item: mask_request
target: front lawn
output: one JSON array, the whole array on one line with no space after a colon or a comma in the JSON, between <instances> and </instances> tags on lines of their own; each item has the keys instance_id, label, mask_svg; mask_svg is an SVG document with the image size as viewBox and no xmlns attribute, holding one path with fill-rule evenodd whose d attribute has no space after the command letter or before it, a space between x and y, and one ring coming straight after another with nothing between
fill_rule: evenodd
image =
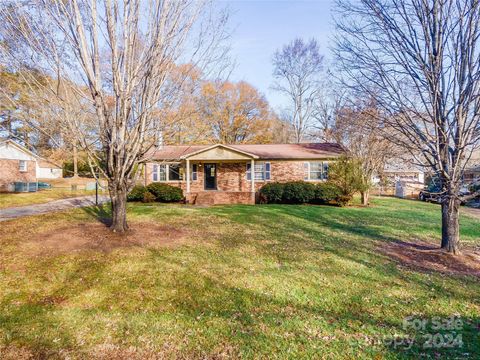
<instances>
[{"instance_id":1,"label":"front lawn","mask_svg":"<svg viewBox=\"0 0 480 360\"><path fill-rule=\"evenodd\" d=\"M449 257L432 249L430 244L440 244L440 212L437 205L397 199L375 198L372 208L274 205L254 206L224 206L200 208L177 205L131 204L129 210L132 233L126 237L112 236L96 219L106 219L105 210L83 209L4 222L0 226L0 357L141 359L148 358L317 358L342 359L365 358L385 359L418 358L422 353L427 358L480 358L480 284L473 259L460 257L440 266L434 260L448 261ZM461 219L463 241L471 250L480 246L480 228L478 219L465 216ZM433 320L446 319L454 315L458 317L455 329L432 330ZM426 330L416 331L403 325L407 317L427 325ZM409 349L405 344L407 337L415 340ZM431 348L428 336L437 334ZM425 264L436 268L431 272Z\"/></svg>"}]
</instances>

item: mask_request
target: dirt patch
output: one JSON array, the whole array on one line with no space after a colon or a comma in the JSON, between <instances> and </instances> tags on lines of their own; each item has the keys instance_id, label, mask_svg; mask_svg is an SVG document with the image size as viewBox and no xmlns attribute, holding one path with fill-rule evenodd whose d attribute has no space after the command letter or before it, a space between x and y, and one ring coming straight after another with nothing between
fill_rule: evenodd
<instances>
[{"instance_id":1,"label":"dirt patch","mask_svg":"<svg viewBox=\"0 0 480 360\"><path fill-rule=\"evenodd\" d=\"M67 226L35 234L30 238L22 243L22 250L29 255L38 256L48 256L87 250L93 250L108 253L117 248L136 247L173 247L184 243L186 239L187 231L180 229L168 226L157 225L152 223L131 223L129 231L124 234L117 234L110 231L104 224L94 223L81 223L70 226Z\"/></svg>"},{"instance_id":2,"label":"dirt patch","mask_svg":"<svg viewBox=\"0 0 480 360\"><path fill-rule=\"evenodd\" d=\"M480 208L476 208L468 207L464 206L466 207L462 207L462 211L467 214L480 220Z\"/></svg>"},{"instance_id":3,"label":"dirt patch","mask_svg":"<svg viewBox=\"0 0 480 360\"><path fill-rule=\"evenodd\" d=\"M202 352L191 352L181 351L178 345L166 342L161 347L153 349L148 347L142 347L130 346L126 347L105 343L91 348L50 350L46 349L32 349L11 345L4 347L0 347L0 359L5 360L23 360L46 359L71 359L114 360L121 360L125 359L134 360L157 360L172 359L187 360L200 359L204 360L235 359L240 358L238 349L227 343L223 343L219 344L218 349L209 354Z\"/></svg>"},{"instance_id":4,"label":"dirt patch","mask_svg":"<svg viewBox=\"0 0 480 360\"><path fill-rule=\"evenodd\" d=\"M379 249L381 252L394 260L402 266L426 272L438 272L450 275L468 275L476 277L480 279L480 250L463 249L461 254L453 255L448 253L429 243L418 241L414 242L394 241L395 242L383 243Z\"/></svg>"}]
</instances>

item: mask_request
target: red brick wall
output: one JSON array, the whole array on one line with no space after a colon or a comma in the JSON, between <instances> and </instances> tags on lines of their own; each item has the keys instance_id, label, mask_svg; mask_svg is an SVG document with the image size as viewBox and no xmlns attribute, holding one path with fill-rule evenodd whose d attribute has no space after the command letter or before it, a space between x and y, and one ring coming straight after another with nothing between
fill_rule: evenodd
<instances>
[{"instance_id":1,"label":"red brick wall","mask_svg":"<svg viewBox=\"0 0 480 360\"><path fill-rule=\"evenodd\" d=\"M246 179L246 162L230 163L220 163L217 163L217 188L219 191L236 192L249 192L251 189L251 181ZM270 161L271 165L271 181L285 182L287 181L304 180L304 161ZM197 165L197 181L190 181L190 191L193 193L204 191L204 179L203 164ZM152 177L153 163L147 163L145 173L145 184L152 183ZM185 191L186 189L186 181L167 182L168 184L180 187ZM255 189L258 191L267 181L263 181L255 180Z\"/></svg>"},{"instance_id":2,"label":"red brick wall","mask_svg":"<svg viewBox=\"0 0 480 360\"><path fill-rule=\"evenodd\" d=\"M217 189L221 191L251 191L251 186L250 181L246 181L246 163L219 163L217 166Z\"/></svg>"},{"instance_id":3,"label":"red brick wall","mask_svg":"<svg viewBox=\"0 0 480 360\"><path fill-rule=\"evenodd\" d=\"M36 176L36 165L35 161L27 161L27 172L19 172L19 160L0 159L0 191L8 191L8 185L14 182L33 182L37 181Z\"/></svg>"}]
</instances>

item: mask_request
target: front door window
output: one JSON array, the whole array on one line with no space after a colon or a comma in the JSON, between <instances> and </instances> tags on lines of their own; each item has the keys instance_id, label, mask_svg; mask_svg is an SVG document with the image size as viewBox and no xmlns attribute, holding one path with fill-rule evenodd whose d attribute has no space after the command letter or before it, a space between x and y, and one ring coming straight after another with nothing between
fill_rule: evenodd
<instances>
[{"instance_id":1,"label":"front door window","mask_svg":"<svg viewBox=\"0 0 480 360\"><path fill-rule=\"evenodd\" d=\"M204 168L205 174L205 190L216 190L216 164L205 164Z\"/></svg>"}]
</instances>

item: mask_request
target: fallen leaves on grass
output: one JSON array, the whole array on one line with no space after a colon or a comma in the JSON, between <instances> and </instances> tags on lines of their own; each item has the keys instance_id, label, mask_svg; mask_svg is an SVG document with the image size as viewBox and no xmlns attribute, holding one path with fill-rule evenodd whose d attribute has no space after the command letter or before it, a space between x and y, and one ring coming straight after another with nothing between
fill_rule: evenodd
<instances>
[{"instance_id":1,"label":"fallen leaves on grass","mask_svg":"<svg viewBox=\"0 0 480 360\"><path fill-rule=\"evenodd\" d=\"M187 231L169 226L165 225L158 225L150 222L148 223L131 223L129 231L124 234L119 234L111 232L104 224L94 223L81 223L42 232L35 234L20 245L24 253L31 256L52 256L67 253L74 251L93 250L108 253L118 248L133 247L170 247L180 245L186 237Z\"/></svg>"},{"instance_id":2,"label":"fallen leaves on grass","mask_svg":"<svg viewBox=\"0 0 480 360\"><path fill-rule=\"evenodd\" d=\"M429 243L421 241L410 242L402 241L391 241L393 242L383 243L379 247L381 252L394 260L402 266L417 270L431 272L438 272L450 275L468 275L480 278L480 251L468 249L464 249L461 254L453 255Z\"/></svg>"}]
</instances>

